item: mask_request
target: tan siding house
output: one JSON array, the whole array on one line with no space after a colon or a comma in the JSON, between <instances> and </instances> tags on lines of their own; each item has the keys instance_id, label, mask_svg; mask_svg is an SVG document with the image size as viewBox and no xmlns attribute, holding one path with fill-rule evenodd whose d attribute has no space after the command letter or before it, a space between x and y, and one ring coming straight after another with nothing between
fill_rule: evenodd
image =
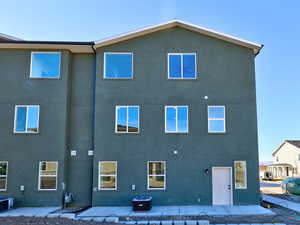
<instances>
[{"instance_id":1,"label":"tan siding house","mask_svg":"<svg viewBox=\"0 0 300 225\"><path fill-rule=\"evenodd\" d=\"M281 144L279 148L275 150L272 154L272 165L268 165L268 171L272 173L273 174L273 178L281 179L289 177L296 177L300 176L300 140L287 140L282 144Z\"/></svg>"}]
</instances>

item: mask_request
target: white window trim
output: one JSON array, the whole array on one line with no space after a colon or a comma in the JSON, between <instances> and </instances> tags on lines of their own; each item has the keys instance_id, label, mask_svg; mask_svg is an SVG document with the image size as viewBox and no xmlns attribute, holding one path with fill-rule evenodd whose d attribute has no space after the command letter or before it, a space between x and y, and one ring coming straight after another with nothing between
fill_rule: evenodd
<instances>
[{"instance_id":1,"label":"white window trim","mask_svg":"<svg viewBox=\"0 0 300 225\"><path fill-rule=\"evenodd\" d=\"M5 163L6 165L6 175L0 175L0 177L5 177L6 178L5 183L5 189L0 189L0 191L7 191L8 176L8 161L0 161L0 163Z\"/></svg>"},{"instance_id":2,"label":"white window trim","mask_svg":"<svg viewBox=\"0 0 300 225\"><path fill-rule=\"evenodd\" d=\"M14 122L14 133L18 133L31 134L38 134L39 132L39 125L40 109L40 105L15 105L15 109ZM37 126L38 124L37 128L37 132L27 132L28 126L28 108L30 107L38 107L38 113ZM26 120L25 131L16 131L17 123L17 108L20 107L26 107Z\"/></svg>"},{"instance_id":3,"label":"white window trim","mask_svg":"<svg viewBox=\"0 0 300 225\"><path fill-rule=\"evenodd\" d=\"M39 164L39 169L38 184L38 191L57 191L57 183L58 167L58 161L40 161ZM42 163L45 163L43 162L50 163L55 163L56 165L56 174L54 175L41 175L41 167ZM41 177L55 177L56 179L56 184L55 189L42 189L40 188L41 184Z\"/></svg>"},{"instance_id":4,"label":"white window trim","mask_svg":"<svg viewBox=\"0 0 300 225\"><path fill-rule=\"evenodd\" d=\"M140 106L138 105L117 105L115 108L115 133L123 133L134 134L138 134L140 131ZM138 131L136 132L128 132L128 108L131 107L137 107L138 109ZM121 108L126 108L126 131L119 131L117 130L118 116L118 109Z\"/></svg>"},{"instance_id":5,"label":"white window trim","mask_svg":"<svg viewBox=\"0 0 300 225\"><path fill-rule=\"evenodd\" d=\"M48 52L40 51L42 52L37 51L34 51L32 52L31 53L30 71L30 78L33 79L60 79L61 75L61 62L62 58L61 56L61 52ZM59 68L58 69L59 73L57 77L32 77L32 64L33 56L35 53L44 54L59 54L60 56L59 64Z\"/></svg>"},{"instance_id":6,"label":"white window trim","mask_svg":"<svg viewBox=\"0 0 300 225\"><path fill-rule=\"evenodd\" d=\"M118 162L116 161L99 161L98 166L98 190L105 190L103 191L108 190L117 190L118 182L117 183L118 171ZM100 166L101 163L115 163L116 167L116 174L112 175L101 175ZM111 176L115 177L115 188L101 188L101 176Z\"/></svg>"},{"instance_id":7,"label":"white window trim","mask_svg":"<svg viewBox=\"0 0 300 225\"><path fill-rule=\"evenodd\" d=\"M181 133L185 134L189 133L189 107L186 105L167 105L169 106L165 106L165 133ZM178 107L187 107L187 131L178 131ZM167 108L175 108L176 114L175 122L176 124L176 131L168 131L167 128Z\"/></svg>"},{"instance_id":8,"label":"white window trim","mask_svg":"<svg viewBox=\"0 0 300 225\"><path fill-rule=\"evenodd\" d=\"M133 69L134 67L133 68L134 60L133 62L134 58L133 59L134 55L133 52L104 52L103 70L103 79L107 79L118 80L118 79L123 80L129 80L133 79L134 73ZM131 77L129 78L119 77L113 78L115 77L106 77L106 55L108 55L109 54L116 54L114 55L123 54L131 54L132 62L131 68L132 72Z\"/></svg>"},{"instance_id":9,"label":"white window trim","mask_svg":"<svg viewBox=\"0 0 300 225\"><path fill-rule=\"evenodd\" d=\"M168 73L168 79L175 80L193 80L197 79L197 54L195 53L168 53L167 56L167 61L168 67L167 65ZM191 78L187 78L183 77L183 55L194 55L195 57L195 77ZM170 59L169 61L170 55L180 55L181 57L181 77L179 78L174 78L170 77Z\"/></svg>"},{"instance_id":10,"label":"white window trim","mask_svg":"<svg viewBox=\"0 0 300 225\"><path fill-rule=\"evenodd\" d=\"M208 106L207 108L208 122L208 133L226 133L226 109L224 105L216 105L212 106ZM221 107L224 109L224 118L210 118L209 115L209 109L212 108L218 108ZM224 130L222 131L211 131L210 128L210 121L213 120L218 120L223 121L224 126Z\"/></svg>"},{"instance_id":11,"label":"white window trim","mask_svg":"<svg viewBox=\"0 0 300 225\"><path fill-rule=\"evenodd\" d=\"M247 164L246 160L237 160L239 161L234 161L234 177L235 189L247 189ZM235 183L236 179L236 163L240 163L240 162L245 164L245 174L244 172L245 180L245 187L237 187L236 185L236 181Z\"/></svg>"},{"instance_id":12,"label":"white window trim","mask_svg":"<svg viewBox=\"0 0 300 225\"><path fill-rule=\"evenodd\" d=\"M166 188L166 161L147 161L147 189L150 190L166 190L167 186ZM150 188L149 185L149 180L150 176L164 176L164 188ZM149 173L149 169L150 163L164 163L164 174L162 175L150 175Z\"/></svg>"}]
</instances>

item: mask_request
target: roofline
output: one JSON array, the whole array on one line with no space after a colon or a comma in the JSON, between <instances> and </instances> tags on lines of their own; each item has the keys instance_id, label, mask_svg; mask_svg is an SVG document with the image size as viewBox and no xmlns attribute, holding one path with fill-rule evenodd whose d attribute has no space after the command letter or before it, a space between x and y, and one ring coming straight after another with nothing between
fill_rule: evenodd
<instances>
[{"instance_id":1,"label":"roofline","mask_svg":"<svg viewBox=\"0 0 300 225\"><path fill-rule=\"evenodd\" d=\"M286 143L288 143L298 148L300 147L293 145L295 144L293 144L289 142L294 140L285 140L272 154L273 157L274 155L274 154L278 152L282 146ZM295 139L294 141L296 141Z\"/></svg>"},{"instance_id":2,"label":"roofline","mask_svg":"<svg viewBox=\"0 0 300 225\"><path fill-rule=\"evenodd\" d=\"M0 48L5 49L66 49L72 52L77 53L94 53L94 49L109 45L134 38L148 34L177 26L199 33L222 40L231 43L239 45L253 50L254 56L258 55L263 46L259 44L242 39L229 35L206 28L195 25L181 20L175 19L157 25L145 27L134 31L123 34L100 40L96 41L86 42L62 41L26 41L10 36L14 39L2 40L0 42Z\"/></svg>"},{"instance_id":3,"label":"roofline","mask_svg":"<svg viewBox=\"0 0 300 225\"><path fill-rule=\"evenodd\" d=\"M157 25L145 27L137 30L122 34L107 38L95 41L95 47L97 48L109 45L130 39L148 34L158 31L178 26L212 37L213 37L232 43L246 47L252 49L255 55L259 54L259 51L262 49L263 45L253 42L242 39L234 36L219 32L203 27L198 26L181 20L175 19L176 20L171 20Z\"/></svg>"},{"instance_id":4,"label":"roofline","mask_svg":"<svg viewBox=\"0 0 300 225\"><path fill-rule=\"evenodd\" d=\"M45 49L49 50L64 49L68 50L74 53L94 53L93 46L94 46L94 42L82 42L62 41L28 41L20 40L22 41L5 40L1 40L0 43L0 49Z\"/></svg>"},{"instance_id":5,"label":"roofline","mask_svg":"<svg viewBox=\"0 0 300 225\"><path fill-rule=\"evenodd\" d=\"M0 37L8 40L16 40L14 41L23 40L14 36L9 35L2 33L0 33Z\"/></svg>"},{"instance_id":6,"label":"roofline","mask_svg":"<svg viewBox=\"0 0 300 225\"><path fill-rule=\"evenodd\" d=\"M24 44L55 44L59 45L63 44L72 45L92 45L94 44L93 40L92 42L84 42L68 41L36 41L20 40L0 40L0 43L7 43Z\"/></svg>"}]
</instances>

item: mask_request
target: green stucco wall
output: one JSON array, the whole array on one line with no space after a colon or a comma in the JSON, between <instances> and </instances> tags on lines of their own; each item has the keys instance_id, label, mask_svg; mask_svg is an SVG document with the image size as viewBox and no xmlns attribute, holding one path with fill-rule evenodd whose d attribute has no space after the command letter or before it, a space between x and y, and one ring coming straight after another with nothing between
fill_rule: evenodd
<instances>
[{"instance_id":1,"label":"green stucco wall","mask_svg":"<svg viewBox=\"0 0 300 225\"><path fill-rule=\"evenodd\" d=\"M179 28L172 28L98 49L96 54L75 54L62 50L61 79L29 79L31 50L8 50L0 49L0 121L0 161L9 161L8 176L8 191L0 193L0 197L8 196L17 198L17 204L25 206L53 206L62 204L63 186L76 197L72 204L77 206L130 205L130 200L136 195L152 195L154 205L179 205L212 204L212 187L211 170L213 166L233 166L234 160L247 160L248 189L233 190L233 204L259 204L258 173L258 159L254 56L252 50ZM103 80L103 52L134 52L134 80ZM167 56L168 52L197 52L197 66L198 76L196 80L167 80ZM40 134L13 134L15 104L40 104ZM115 134L115 105L140 105L140 134ZM189 134L164 134L164 105L189 105ZM38 163L43 160L48 161L59 161L58 180L58 191L38 191ZM118 188L114 191L98 191L98 162L108 160L118 161ZM166 160L166 190L147 191L147 161ZM207 134L207 105L226 105L226 134ZM77 156L70 156L70 150L77 150ZM88 156L88 150L94 150L94 156ZM20 191L20 185L25 185L25 193ZM131 190L132 183L136 186L136 190ZM209 168L209 173L205 175L204 170ZM172 152L178 150L177 156Z\"/></svg>"},{"instance_id":2,"label":"green stucco wall","mask_svg":"<svg viewBox=\"0 0 300 225\"><path fill-rule=\"evenodd\" d=\"M93 205L129 205L132 198L136 195L153 195L153 204L168 205L212 204L212 187L211 170L213 166L228 166L233 167L233 160L247 160L248 189L244 190L233 190L233 204L257 204L259 200L258 183L258 159L254 57L252 50L245 48L179 28L173 28L98 49L97 54L96 104L94 176L94 190L98 186L98 162L102 160L118 160L118 191L93 191ZM133 65L134 80L103 80L103 52L129 52L133 52L134 56ZM167 80L167 54L171 52L197 53L197 66L198 76L196 80ZM115 124L115 105L140 105L140 134L116 134L114 130ZM164 134L164 105L189 105L189 134ZM166 186L166 190L147 191L147 161L166 160ZM226 105L226 134L208 134L207 129L207 105ZM131 190L132 183L136 186L136 191ZM204 174L205 169L209 169L209 174ZM178 154L174 155L173 150L178 150ZM203 96L209 96L206 101Z\"/></svg>"}]
</instances>

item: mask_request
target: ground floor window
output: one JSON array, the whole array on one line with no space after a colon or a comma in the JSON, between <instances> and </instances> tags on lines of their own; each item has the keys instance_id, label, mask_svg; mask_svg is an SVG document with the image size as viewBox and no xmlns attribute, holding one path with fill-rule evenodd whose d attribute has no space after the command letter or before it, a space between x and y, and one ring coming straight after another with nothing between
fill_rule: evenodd
<instances>
[{"instance_id":1,"label":"ground floor window","mask_svg":"<svg viewBox=\"0 0 300 225\"><path fill-rule=\"evenodd\" d=\"M117 188L117 162L115 161L100 161L99 164L99 185L98 189L101 190L116 190Z\"/></svg>"},{"instance_id":2,"label":"ground floor window","mask_svg":"<svg viewBox=\"0 0 300 225\"><path fill-rule=\"evenodd\" d=\"M56 190L57 188L57 178L58 162L54 161L41 161L39 165L39 190Z\"/></svg>"},{"instance_id":3,"label":"ground floor window","mask_svg":"<svg viewBox=\"0 0 300 225\"><path fill-rule=\"evenodd\" d=\"M246 165L246 161L236 161L234 162L235 180L235 188L238 189L246 189L247 187L247 182Z\"/></svg>"},{"instance_id":4,"label":"ground floor window","mask_svg":"<svg viewBox=\"0 0 300 225\"><path fill-rule=\"evenodd\" d=\"M7 188L7 174L8 166L8 162L4 161L1 161L0 164L0 191L5 191Z\"/></svg>"},{"instance_id":5,"label":"ground floor window","mask_svg":"<svg viewBox=\"0 0 300 225\"><path fill-rule=\"evenodd\" d=\"M149 161L148 164L148 189L158 190L161 189L165 189L166 187L166 162L164 161Z\"/></svg>"}]
</instances>

